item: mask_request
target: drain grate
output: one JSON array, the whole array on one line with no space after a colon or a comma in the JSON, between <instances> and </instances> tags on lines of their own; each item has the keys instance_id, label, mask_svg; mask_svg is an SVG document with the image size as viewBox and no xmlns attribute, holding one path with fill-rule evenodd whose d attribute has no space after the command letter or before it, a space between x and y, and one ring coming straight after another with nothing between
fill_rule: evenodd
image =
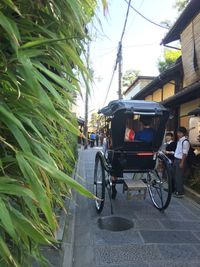
<instances>
[{"instance_id":1,"label":"drain grate","mask_svg":"<svg viewBox=\"0 0 200 267\"><path fill-rule=\"evenodd\" d=\"M115 216L105 216L107 217L102 217L98 219L97 223L99 228L101 229L113 231L123 231L127 230L131 228L133 228L134 225L132 221L126 218Z\"/></svg>"}]
</instances>

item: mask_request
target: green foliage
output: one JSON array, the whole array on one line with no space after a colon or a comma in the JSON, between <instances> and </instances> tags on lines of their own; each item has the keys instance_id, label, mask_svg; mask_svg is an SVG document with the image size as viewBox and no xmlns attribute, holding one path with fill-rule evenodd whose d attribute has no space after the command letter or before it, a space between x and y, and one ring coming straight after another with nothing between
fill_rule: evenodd
<instances>
[{"instance_id":1,"label":"green foliage","mask_svg":"<svg viewBox=\"0 0 200 267\"><path fill-rule=\"evenodd\" d=\"M176 61L181 55L181 51L179 50L164 49L164 52L163 59L160 58L158 61L158 68L160 73L161 73L173 65Z\"/></svg>"},{"instance_id":2,"label":"green foliage","mask_svg":"<svg viewBox=\"0 0 200 267\"><path fill-rule=\"evenodd\" d=\"M98 122L100 115L99 114L95 112L96 113L92 113L91 115L90 122L89 123L90 127L97 127Z\"/></svg>"},{"instance_id":3,"label":"green foliage","mask_svg":"<svg viewBox=\"0 0 200 267\"><path fill-rule=\"evenodd\" d=\"M186 6L188 4L189 0L176 0L174 5L174 9L175 7L178 11L179 12L183 11L183 10Z\"/></svg>"},{"instance_id":4,"label":"green foliage","mask_svg":"<svg viewBox=\"0 0 200 267\"><path fill-rule=\"evenodd\" d=\"M140 71L138 70L127 70L123 76L122 81L123 87L126 88L130 86L140 73Z\"/></svg>"},{"instance_id":5,"label":"green foliage","mask_svg":"<svg viewBox=\"0 0 200 267\"><path fill-rule=\"evenodd\" d=\"M89 76L80 56L84 49L84 42L87 38L85 28L94 13L95 4L93 0L76 1L72 0L54 0L50 1L42 0L2 0L0 6L0 139L0 266L29 266L29 259L33 258L42 259L38 249L38 244L50 244L54 241L54 234L57 228L56 216L53 209L58 205L63 207L63 195L71 196L71 188L74 188L86 196L92 197L94 196L70 177L75 160L76 136L78 134L76 120L71 111L74 93L80 92L78 80L74 73L80 73L85 77Z\"/></svg>"}]
</instances>

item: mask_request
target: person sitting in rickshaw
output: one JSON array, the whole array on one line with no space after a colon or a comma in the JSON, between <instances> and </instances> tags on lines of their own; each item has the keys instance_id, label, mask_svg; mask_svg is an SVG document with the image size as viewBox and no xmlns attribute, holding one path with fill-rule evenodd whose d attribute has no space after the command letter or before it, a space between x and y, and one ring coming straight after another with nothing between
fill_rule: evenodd
<instances>
[{"instance_id":1,"label":"person sitting in rickshaw","mask_svg":"<svg viewBox=\"0 0 200 267\"><path fill-rule=\"evenodd\" d=\"M133 129L133 121L132 119L128 119L127 121L127 125L125 131L125 136L124 141L127 142L133 142L135 138L135 131Z\"/></svg>"},{"instance_id":2,"label":"person sitting in rickshaw","mask_svg":"<svg viewBox=\"0 0 200 267\"><path fill-rule=\"evenodd\" d=\"M152 142L154 137L154 135L155 133L153 128L151 128L151 119L149 118L142 118L141 121L143 125L143 129L137 132L136 131L135 138L137 140L138 140L146 142Z\"/></svg>"}]
</instances>

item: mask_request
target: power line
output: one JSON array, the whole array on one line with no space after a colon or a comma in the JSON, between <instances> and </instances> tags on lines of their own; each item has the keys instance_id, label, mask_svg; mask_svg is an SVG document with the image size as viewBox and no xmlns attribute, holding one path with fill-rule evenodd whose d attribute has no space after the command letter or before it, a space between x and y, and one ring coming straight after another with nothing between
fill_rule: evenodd
<instances>
[{"instance_id":1,"label":"power line","mask_svg":"<svg viewBox=\"0 0 200 267\"><path fill-rule=\"evenodd\" d=\"M126 15L123 29L120 41L119 40L118 56L118 64L119 62L118 71L118 88L119 86L118 93L119 99L122 99L122 81L121 83L122 77L122 40L124 36L125 31L127 23L129 11L130 10L131 0L129 0L128 5L127 11Z\"/></svg>"},{"instance_id":2,"label":"power line","mask_svg":"<svg viewBox=\"0 0 200 267\"><path fill-rule=\"evenodd\" d=\"M151 43L137 44L127 45L129 46L123 46L123 48L128 49L134 47L138 47L153 46L160 46L160 44L155 42L156 43Z\"/></svg>"},{"instance_id":3,"label":"power line","mask_svg":"<svg viewBox=\"0 0 200 267\"><path fill-rule=\"evenodd\" d=\"M123 30L121 36L120 41L121 43L125 32L125 31L128 18L130 8L131 4L131 0L128 1L130 2L126 1L128 2L128 6L126 16L125 18Z\"/></svg>"},{"instance_id":4,"label":"power line","mask_svg":"<svg viewBox=\"0 0 200 267\"><path fill-rule=\"evenodd\" d=\"M149 22L157 26L165 29L169 29L170 28L163 25L157 23L151 20L142 14L136 9L131 5L129 6L138 14L143 18ZM123 0L128 4L130 3L126 0Z\"/></svg>"},{"instance_id":5,"label":"power line","mask_svg":"<svg viewBox=\"0 0 200 267\"><path fill-rule=\"evenodd\" d=\"M108 52L97 56L98 57L102 57L107 56L107 55L112 53L113 51L117 49L117 47L114 48Z\"/></svg>"},{"instance_id":6,"label":"power line","mask_svg":"<svg viewBox=\"0 0 200 267\"><path fill-rule=\"evenodd\" d=\"M131 4L131 0L129 0L128 5L128 6L125 19L123 28L120 40L118 46L117 55L113 70L111 78L107 91L103 106L104 106L107 100L108 95L111 87L115 72L117 68L117 64L119 63L120 65L121 61L121 54L122 46L122 42L126 28L126 26L128 18L130 8ZM120 95L120 89L121 89L119 86L119 97ZM121 68L118 69L120 69L119 72L121 71Z\"/></svg>"},{"instance_id":7,"label":"power line","mask_svg":"<svg viewBox=\"0 0 200 267\"><path fill-rule=\"evenodd\" d=\"M118 60L116 57L116 62L115 62L112 74L109 84L106 95L103 105L104 106L107 100L108 95L111 87L114 76L117 66L117 60Z\"/></svg>"},{"instance_id":8,"label":"power line","mask_svg":"<svg viewBox=\"0 0 200 267\"><path fill-rule=\"evenodd\" d=\"M126 37L131 28L132 25L136 17L136 13L135 16L134 15L130 24L129 28L126 32L125 37ZM142 0L139 6L138 5L138 9L140 9L144 2L144 0Z\"/></svg>"}]
</instances>

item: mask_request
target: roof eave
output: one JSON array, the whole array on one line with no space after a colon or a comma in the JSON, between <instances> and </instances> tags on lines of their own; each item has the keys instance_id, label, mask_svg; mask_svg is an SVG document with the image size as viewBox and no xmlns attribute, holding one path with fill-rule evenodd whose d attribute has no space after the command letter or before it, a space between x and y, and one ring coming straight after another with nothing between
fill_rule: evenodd
<instances>
[{"instance_id":1,"label":"roof eave","mask_svg":"<svg viewBox=\"0 0 200 267\"><path fill-rule=\"evenodd\" d=\"M191 0L181 14L177 20L169 31L166 35L161 42L161 45L164 45L169 43L180 39L180 35L181 33L187 26L200 10L200 1L198 0Z\"/></svg>"},{"instance_id":2,"label":"roof eave","mask_svg":"<svg viewBox=\"0 0 200 267\"><path fill-rule=\"evenodd\" d=\"M192 99L198 98L200 95L200 91L196 89L200 88L200 81L198 81L191 85L186 87L173 96L172 96L161 102L161 104L167 107L174 106L172 107L177 106L182 103L186 101L188 101Z\"/></svg>"},{"instance_id":3,"label":"roof eave","mask_svg":"<svg viewBox=\"0 0 200 267\"><path fill-rule=\"evenodd\" d=\"M169 80L174 77L170 77L172 76L170 75L174 76L176 72L181 70L179 69L182 69L182 61L179 62L179 63L172 67L171 67L162 73L158 76L150 83L146 86L131 99L139 99L144 96L147 92L154 90L156 85L159 86L157 85L163 84L163 80L169 77Z\"/></svg>"},{"instance_id":4,"label":"roof eave","mask_svg":"<svg viewBox=\"0 0 200 267\"><path fill-rule=\"evenodd\" d=\"M141 75L137 76L137 77L132 83L123 93L123 95L127 94L131 89L138 81L144 79L149 80L153 79L152 80L156 77L152 76L142 76Z\"/></svg>"}]
</instances>

